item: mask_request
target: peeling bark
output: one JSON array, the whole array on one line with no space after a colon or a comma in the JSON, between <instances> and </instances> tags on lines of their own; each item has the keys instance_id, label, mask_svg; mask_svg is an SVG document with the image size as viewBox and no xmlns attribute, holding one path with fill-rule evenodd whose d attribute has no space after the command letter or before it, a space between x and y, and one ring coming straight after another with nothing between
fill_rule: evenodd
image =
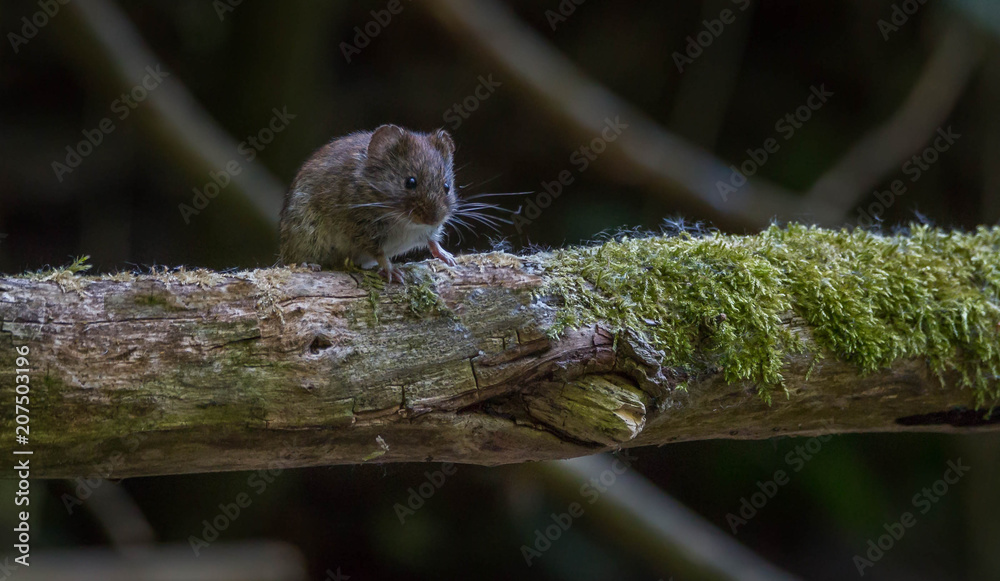
<instances>
[{"instance_id":1,"label":"peeling bark","mask_svg":"<svg viewBox=\"0 0 1000 581\"><path fill-rule=\"evenodd\" d=\"M838 432L975 431L1000 427L974 408L974 393L949 376L942 383L922 359L900 360L884 371L865 376L832 355L789 354L784 371L788 398L779 391L770 406L761 401L753 384L727 384L718 369L693 378L661 364L664 355L630 331L614 332L599 324L547 338L558 304L539 294L543 272L508 255L463 256L457 269L434 271L439 263L421 263L408 269L420 282L371 290L362 274L273 270L227 275L211 273L122 277L118 281L68 276L47 281L0 278L0 371L3 401L13 402L15 346L30 347L32 476L48 477L100 476L113 478L165 474L372 462L445 461L490 465L574 457L618 448L715 438L756 438ZM814 349L808 325L790 313L782 323ZM0 411L4 435L15 431L12 404Z\"/></svg>"}]
</instances>

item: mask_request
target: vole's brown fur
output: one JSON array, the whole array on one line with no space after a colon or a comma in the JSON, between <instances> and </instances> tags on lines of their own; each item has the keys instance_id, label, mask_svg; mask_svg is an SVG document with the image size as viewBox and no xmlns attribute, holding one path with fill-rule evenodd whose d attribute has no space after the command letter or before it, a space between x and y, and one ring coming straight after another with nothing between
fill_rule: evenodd
<instances>
[{"instance_id":1,"label":"vole's brown fur","mask_svg":"<svg viewBox=\"0 0 1000 581\"><path fill-rule=\"evenodd\" d=\"M358 132L334 140L319 150L302 166L286 195L280 223L281 260L285 264L306 263L317 264L324 268L342 268L347 258L365 269L380 264L384 277L401 282L401 273L391 264L391 258L418 247L429 247L433 255L451 265L455 264L453 257L439 245L443 227L455 210L457 203L454 185L453 155L455 147L450 135L444 130L428 133L412 132L393 125L384 125L372 132Z\"/></svg>"}]
</instances>

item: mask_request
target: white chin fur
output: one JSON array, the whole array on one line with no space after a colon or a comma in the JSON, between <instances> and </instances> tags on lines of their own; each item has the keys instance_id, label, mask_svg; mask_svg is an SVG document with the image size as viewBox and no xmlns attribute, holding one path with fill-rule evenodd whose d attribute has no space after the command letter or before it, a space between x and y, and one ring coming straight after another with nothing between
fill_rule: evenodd
<instances>
[{"instance_id":1,"label":"white chin fur","mask_svg":"<svg viewBox=\"0 0 1000 581\"><path fill-rule=\"evenodd\" d=\"M408 222L391 231L383 247L385 254L390 257L394 257L416 248L426 247L431 239L435 238L440 230L440 226L420 224Z\"/></svg>"}]
</instances>

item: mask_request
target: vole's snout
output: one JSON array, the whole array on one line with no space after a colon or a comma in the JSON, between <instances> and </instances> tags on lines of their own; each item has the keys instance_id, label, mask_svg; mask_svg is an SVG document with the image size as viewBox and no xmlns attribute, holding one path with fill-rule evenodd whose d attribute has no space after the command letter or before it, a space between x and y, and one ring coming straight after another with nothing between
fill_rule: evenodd
<instances>
[{"instance_id":1,"label":"vole's snout","mask_svg":"<svg viewBox=\"0 0 1000 581\"><path fill-rule=\"evenodd\" d=\"M451 212L450 208L444 205L441 205L435 208L435 218L431 225L440 226L447 222L451 216Z\"/></svg>"},{"instance_id":2,"label":"vole's snout","mask_svg":"<svg viewBox=\"0 0 1000 581\"><path fill-rule=\"evenodd\" d=\"M415 208L410 217L410 221L416 224L432 226L439 226L447 220L448 216L448 209L441 204L432 203Z\"/></svg>"}]
</instances>

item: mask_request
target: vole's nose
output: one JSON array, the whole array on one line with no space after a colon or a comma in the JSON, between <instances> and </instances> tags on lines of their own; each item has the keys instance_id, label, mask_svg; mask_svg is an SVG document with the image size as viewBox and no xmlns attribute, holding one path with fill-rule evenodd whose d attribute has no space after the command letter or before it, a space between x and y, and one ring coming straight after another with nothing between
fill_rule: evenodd
<instances>
[{"instance_id":1,"label":"vole's nose","mask_svg":"<svg viewBox=\"0 0 1000 581\"><path fill-rule=\"evenodd\" d=\"M432 209L428 211L418 211L413 213L411 220L413 223L423 225L435 225L440 221L436 214L438 213Z\"/></svg>"},{"instance_id":2,"label":"vole's nose","mask_svg":"<svg viewBox=\"0 0 1000 581\"><path fill-rule=\"evenodd\" d=\"M448 218L449 212L447 208L442 206L437 208L436 207L434 218L432 225L439 226L445 222Z\"/></svg>"},{"instance_id":3,"label":"vole's nose","mask_svg":"<svg viewBox=\"0 0 1000 581\"><path fill-rule=\"evenodd\" d=\"M433 226L437 226L444 222L447 216L447 209L437 205L430 205L413 213L412 222L419 224Z\"/></svg>"}]
</instances>

